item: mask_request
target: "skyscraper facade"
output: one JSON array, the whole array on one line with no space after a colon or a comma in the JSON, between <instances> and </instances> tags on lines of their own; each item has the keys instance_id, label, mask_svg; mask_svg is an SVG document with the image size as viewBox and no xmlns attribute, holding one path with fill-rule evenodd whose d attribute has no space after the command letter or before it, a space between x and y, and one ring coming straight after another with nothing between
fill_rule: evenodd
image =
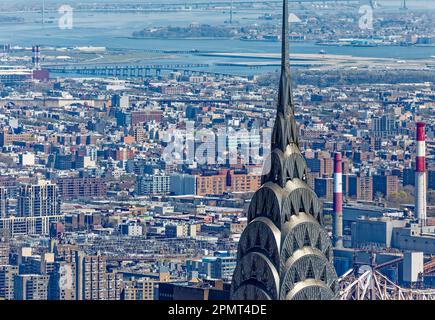
<instances>
[{"instance_id":1,"label":"skyscraper facade","mask_svg":"<svg viewBox=\"0 0 435 320\"><path fill-rule=\"evenodd\" d=\"M18 205L18 216L23 217L38 217L58 215L60 214L60 199L58 195L57 185L45 180L39 180L37 184L24 184L19 188Z\"/></svg>"},{"instance_id":2,"label":"skyscraper facade","mask_svg":"<svg viewBox=\"0 0 435 320\"><path fill-rule=\"evenodd\" d=\"M47 300L48 296L47 295L48 291L49 275L31 274L24 274L22 275L16 275L14 278L14 300Z\"/></svg>"},{"instance_id":3,"label":"skyscraper facade","mask_svg":"<svg viewBox=\"0 0 435 320\"><path fill-rule=\"evenodd\" d=\"M0 265L0 300L2 299L9 300L13 300L14 298L14 277L19 274L18 273L18 266L10 265L6 264L8 265Z\"/></svg>"},{"instance_id":4,"label":"skyscraper facade","mask_svg":"<svg viewBox=\"0 0 435 320\"><path fill-rule=\"evenodd\" d=\"M51 299L58 300L120 300L121 290L121 273L107 272L107 263L106 256L99 254L89 255L73 246L67 245L56 245L56 262L54 266L54 271L52 276L49 290Z\"/></svg>"},{"instance_id":5,"label":"skyscraper facade","mask_svg":"<svg viewBox=\"0 0 435 320\"><path fill-rule=\"evenodd\" d=\"M239 241L237 265L233 275L231 293L232 299L239 300L323 300L336 299L338 292L338 281L336 272L333 266L333 254L331 240L325 230L321 204L316 195L307 183L307 164L299 148L299 130L294 117L294 105L292 97L288 48L288 2L283 0L282 63L276 119L272 135L270 166L262 178L262 186L253 196L248 212L248 224Z\"/></svg>"},{"instance_id":6,"label":"skyscraper facade","mask_svg":"<svg viewBox=\"0 0 435 320\"><path fill-rule=\"evenodd\" d=\"M9 214L9 201L8 192L7 188L3 187L0 187L0 218L3 218L8 216Z\"/></svg>"}]
</instances>

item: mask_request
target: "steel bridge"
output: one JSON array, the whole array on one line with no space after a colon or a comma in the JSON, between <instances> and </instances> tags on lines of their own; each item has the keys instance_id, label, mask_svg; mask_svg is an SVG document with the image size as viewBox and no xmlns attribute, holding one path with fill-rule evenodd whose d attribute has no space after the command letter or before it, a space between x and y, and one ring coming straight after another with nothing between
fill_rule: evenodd
<instances>
[{"instance_id":1,"label":"steel bridge","mask_svg":"<svg viewBox=\"0 0 435 320\"><path fill-rule=\"evenodd\" d=\"M233 77L238 75L215 72L204 70L195 70L191 68L207 68L211 66L208 64L157 64L155 65L133 65L129 66L125 65L87 66L49 66L45 67L52 73L61 74L75 74L93 76L113 77L124 78L143 78L152 76L153 73L158 76L164 71L181 72L185 76L195 75L212 76L217 78L228 77Z\"/></svg>"},{"instance_id":2,"label":"steel bridge","mask_svg":"<svg viewBox=\"0 0 435 320\"><path fill-rule=\"evenodd\" d=\"M374 268L370 268L360 274L353 269L352 269L347 272L339 279L340 287L340 300L435 300L435 289L417 289L403 288L397 285Z\"/></svg>"},{"instance_id":3,"label":"steel bridge","mask_svg":"<svg viewBox=\"0 0 435 320\"><path fill-rule=\"evenodd\" d=\"M401 262L404 258L398 258L389 262L378 265L365 265L349 270L339 278L340 290L339 300L435 300L435 289L402 288L390 280L380 272L378 270L386 266ZM424 265L424 274L428 275L435 271L435 258L433 258Z\"/></svg>"}]
</instances>

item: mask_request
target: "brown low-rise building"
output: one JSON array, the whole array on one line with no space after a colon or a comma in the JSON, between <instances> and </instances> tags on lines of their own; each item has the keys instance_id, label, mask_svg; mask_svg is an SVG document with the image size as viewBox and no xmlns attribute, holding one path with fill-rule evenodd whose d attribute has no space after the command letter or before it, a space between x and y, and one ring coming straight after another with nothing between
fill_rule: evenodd
<instances>
[{"instance_id":1,"label":"brown low-rise building","mask_svg":"<svg viewBox=\"0 0 435 320\"><path fill-rule=\"evenodd\" d=\"M107 187L106 182L103 178L93 177L63 177L57 179L57 182L59 193L62 199L69 200L73 199L86 198L105 197L107 194Z\"/></svg>"}]
</instances>

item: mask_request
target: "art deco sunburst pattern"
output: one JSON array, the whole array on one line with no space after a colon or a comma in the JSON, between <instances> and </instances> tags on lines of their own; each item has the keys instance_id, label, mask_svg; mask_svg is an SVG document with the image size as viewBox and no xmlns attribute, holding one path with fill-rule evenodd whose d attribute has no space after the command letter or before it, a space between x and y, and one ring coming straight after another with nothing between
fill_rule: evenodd
<instances>
[{"instance_id":1,"label":"art deco sunburst pattern","mask_svg":"<svg viewBox=\"0 0 435 320\"><path fill-rule=\"evenodd\" d=\"M298 127L294 117L294 106L292 98L288 46L288 2L283 0L282 65L276 118L272 136L270 171L262 177L262 187L253 195L248 212L248 224L241 237L238 249L238 262L233 276L232 287L232 300L301 300L314 299L319 300L336 299L338 294L338 279L333 264L333 257L331 240L325 231L321 203L314 192L307 184L307 164L299 148Z\"/></svg>"}]
</instances>

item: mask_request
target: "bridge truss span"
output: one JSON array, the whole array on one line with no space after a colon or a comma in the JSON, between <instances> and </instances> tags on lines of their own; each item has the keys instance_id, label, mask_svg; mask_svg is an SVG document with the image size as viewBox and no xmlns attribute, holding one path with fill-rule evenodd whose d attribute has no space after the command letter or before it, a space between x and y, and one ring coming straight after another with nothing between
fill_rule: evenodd
<instances>
[{"instance_id":1,"label":"bridge truss span","mask_svg":"<svg viewBox=\"0 0 435 320\"><path fill-rule=\"evenodd\" d=\"M435 300L435 289L420 289L402 288L390 280L374 268L369 268L366 270L358 273L356 270L352 269L346 272L343 276L339 278L339 284L340 288L339 295L339 300Z\"/></svg>"}]
</instances>

